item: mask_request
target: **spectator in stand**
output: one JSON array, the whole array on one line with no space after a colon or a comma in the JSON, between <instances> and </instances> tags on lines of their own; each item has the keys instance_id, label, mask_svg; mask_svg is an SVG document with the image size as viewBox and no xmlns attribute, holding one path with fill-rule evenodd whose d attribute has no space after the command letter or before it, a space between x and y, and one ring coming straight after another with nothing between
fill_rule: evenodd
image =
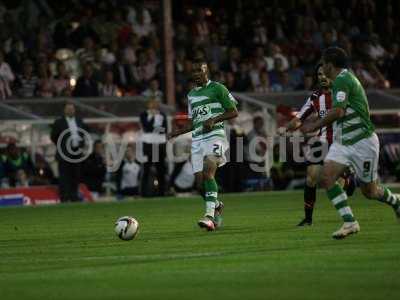
<instances>
[{"instance_id":1,"label":"spectator in stand","mask_svg":"<svg viewBox=\"0 0 400 300\"><path fill-rule=\"evenodd\" d=\"M84 65L88 63L92 63L95 61L96 53L95 47L95 43L92 37L88 36L84 38L82 48L81 48L76 51L76 55L83 66Z\"/></svg>"},{"instance_id":2,"label":"spectator in stand","mask_svg":"<svg viewBox=\"0 0 400 300\"><path fill-rule=\"evenodd\" d=\"M70 77L65 64L62 62L58 62L57 67L57 74L54 80L54 91L56 96L70 96L72 88L70 82Z\"/></svg>"},{"instance_id":3,"label":"spectator in stand","mask_svg":"<svg viewBox=\"0 0 400 300\"><path fill-rule=\"evenodd\" d=\"M266 45L268 42L268 30L264 23L259 19L257 19L253 24L253 40L254 44L261 45Z\"/></svg>"},{"instance_id":4,"label":"spectator in stand","mask_svg":"<svg viewBox=\"0 0 400 300\"><path fill-rule=\"evenodd\" d=\"M286 71L289 67L289 63L287 57L283 54L279 45L275 43L271 43L268 48L269 55L265 58L267 65L267 70L270 71L274 69L281 69L281 71ZM280 63L281 63L278 68L276 65L277 60L278 61L279 58Z\"/></svg>"},{"instance_id":5,"label":"spectator in stand","mask_svg":"<svg viewBox=\"0 0 400 300\"><path fill-rule=\"evenodd\" d=\"M353 65L353 70L355 74L365 88L373 87L376 83L376 79L370 74L364 66L364 64L360 61L355 61Z\"/></svg>"},{"instance_id":6,"label":"spectator in stand","mask_svg":"<svg viewBox=\"0 0 400 300\"><path fill-rule=\"evenodd\" d=\"M107 171L104 153L104 148L102 143L99 139L93 143L93 152L89 156L84 162L82 166L82 182L86 184L88 188L91 192L94 198L98 198L102 194L104 193L103 183L104 183L106 172Z\"/></svg>"},{"instance_id":7,"label":"spectator in stand","mask_svg":"<svg viewBox=\"0 0 400 300\"><path fill-rule=\"evenodd\" d=\"M158 184L158 195L163 196L166 190L166 182L165 178L167 173L166 162L166 144L167 122L167 117L159 108L160 102L154 99L149 99L147 106L147 110L140 115L140 120L143 132L142 138L143 146L143 153L147 160L143 163L143 172L141 188L141 192L143 196L150 196L152 189L154 189L149 179L151 178L150 173L153 165L156 169L156 176Z\"/></svg>"},{"instance_id":8,"label":"spectator in stand","mask_svg":"<svg viewBox=\"0 0 400 300\"><path fill-rule=\"evenodd\" d=\"M354 63L354 72L360 80L364 87L367 88L386 88L390 87L390 85L383 75L379 70L376 65L373 61L369 61L364 64L360 61L358 61Z\"/></svg>"},{"instance_id":9,"label":"spectator in stand","mask_svg":"<svg viewBox=\"0 0 400 300\"><path fill-rule=\"evenodd\" d=\"M137 60L136 51L141 47L140 44L140 40L138 36L134 34L131 34L128 39L127 46L123 49L123 53L124 61L130 64L135 64Z\"/></svg>"},{"instance_id":10,"label":"spectator in stand","mask_svg":"<svg viewBox=\"0 0 400 300\"><path fill-rule=\"evenodd\" d=\"M91 13L90 11L86 11L81 17L79 21L74 23L73 26L76 29L70 34L69 39L74 46L76 48L80 47L83 43L86 38L88 37L92 39L93 41L97 42L99 41L99 37L95 30L93 28L92 24L90 23Z\"/></svg>"},{"instance_id":11,"label":"spectator in stand","mask_svg":"<svg viewBox=\"0 0 400 300\"><path fill-rule=\"evenodd\" d=\"M210 42L207 48L206 49L207 56L209 59L210 63L215 63L218 67L222 61L223 57L224 50L222 46L219 43L218 36L216 33L212 33L210 38Z\"/></svg>"},{"instance_id":12,"label":"spectator in stand","mask_svg":"<svg viewBox=\"0 0 400 300\"><path fill-rule=\"evenodd\" d=\"M195 179L193 172L190 156L191 144L191 133L187 133L177 137L173 142L172 147L174 158L174 162L172 171L169 180L170 194L188 192L192 191L194 187ZM188 119L186 109L184 113L179 113L175 115L173 123L174 129L178 129L183 128L187 125Z\"/></svg>"},{"instance_id":13,"label":"spectator in stand","mask_svg":"<svg viewBox=\"0 0 400 300\"><path fill-rule=\"evenodd\" d=\"M260 83L260 74L263 70L263 65L264 65L262 60L259 60L253 59L250 64L249 76L251 80L251 89L254 90Z\"/></svg>"},{"instance_id":14,"label":"spectator in stand","mask_svg":"<svg viewBox=\"0 0 400 300\"><path fill-rule=\"evenodd\" d=\"M23 151L14 143L9 143L6 150L6 155L4 161L4 166L5 174L8 179L10 186L16 186L17 180L17 174L18 170L24 170L28 177L33 174L34 166L32 161L30 157L27 152Z\"/></svg>"},{"instance_id":15,"label":"spectator in stand","mask_svg":"<svg viewBox=\"0 0 400 300\"><path fill-rule=\"evenodd\" d=\"M91 64L85 64L83 74L83 76L79 77L74 91L73 94L76 97L95 97L99 96L99 85L97 81L94 77L93 74L93 69Z\"/></svg>"},{"instance_id":16,"label":"spectator in stand","mask_svg":"<svg viewBox=\"0 0 400 300\"><path fill-rule=\"evenodd\" d=\"M24 169L18 169L16 173L15 187L28 187L31 185L31 181Z\"/></svg>"},{"instance_id":17,"label":"spectator in stand","mask_svg":"<svg viewBox=\"0 0 400 300\"><path fill-rule=\"evenodd\" d=\"M281 72L279 78L279 84L281 88L281 91L286 92L295 90L294 89L294 88L291 84L289 75L287 71L283 71L285 72Z\"/></svg>"},{"instance_id":18,"label":"spectator in stand","mask_svg":"<svg viewBox=\"0 0 400 300\"><path fill-rule=\"evenodd\" d=\"M267 72L266 71L262 71L260 75L260 80L259 84L255 89L254 91L260 93L267 93L271 91L270 83L269 80L269 76Z\"/></svg>"},{"instance_id":19,"label":"spectator in stand","mask_svg":"<svg viewBox=\"0 0 400 300\"><path fill-rule=\"evenodd\" d=\"M121 163L119 168L116 174L116 181L117 191L118 195L123 196L135 196L139 195L139 185L140 179L141 167L140 163L136 160L135 149L131 144L126 148L125 159Z\"/></svg>"},{"instance_id":20,"label":"spectator in stand","mask_svg":"<svg viewBox=\"0 0 400 300\"><path fill-rule=\"evenodd\" d=\"M225 76L225 85L229 91L234 91L236 87L236 82L234 74L231 72L227 72Z\"/></svg>"},{"instance_id":21,"label":"spectator in stand","mask_svg":"<svg viewBox=\"0 0 400 300\"><path fill-rule=\"evenodd\" d=\"M142 50L139 50L137 56L138 54L138 62L134 65L133 70L133 76L140 89L143 90L148 83L156 74L156 66L157 68L156 62L152 61L149 60L148 53Z\"/></svg>"},{"instance_id":22,"label":"spectator in stand","mask_svg":"<svg viewBox=\"0 0 400 300\"><path fill-rule=\"evenodd\" d=\"M229 56L227 60L222 64L221 69L226 72L231 72L235 73L239 71L239 66L241 58L241 53L239 48L235 47L229 49Z\"/></svg>"},{"instance_id":23,"label":"spectator in stand","mask_svg":"<svg viewBox=\"0 0 400 300\"><path fill-rule=\"evenodd\" d=\"M47 161L40 155L36 155L34 170L31 182L32 185L50 185L55 183L56 181L53 171Z\"/></svg>"},{"instance_id":24,"label":"spectator in stand","mask_svg":"<svg viewBox=\"0 0 400 300\"><path fill-rule=\"evenodd\" d=\"M8 188L9 186L9 181L8 177L6 173L6 165L5 167L6 156L2 154L0 154L0 188Z\"/></svg>"},{"instance_id":25,"label":"spectator in stand","mask_svg":"<svg viewBox=\"0 0 400 300\"><path fill-rule=\"evenodd\" d=\"M148 36L154 32L154 27L152 23L147 21L146 22L146 18L144 10L138 10L137 13L137 20L133 23L132 28L133 32L140 38Z\"/></svg>"},{"instance_id":26,"label":"spectator in stand","mask_svg":"<svg viewBox=\"0 0 400 300\"><path fill-rule=\"evenodd\" d=\"M239 70L236 75L235 82L235 86L234 91L243 92L251 90L252 86L251 79L249 73L249 69L248 64L246 61L242 61L239 65Z\"/></svg>"},{"instance_id":27,"label":"spectator in stand","mask_svg":"<svg viewBox=\"0 0 400 300\"><path fill-rule=\"evenodd\" d=\"M228 129L229 135L229 159L227 164L223 166L220 172L222 181L221 181L223 188L224 192L228 192L230 193L243 191L243 182L245 171L243 161L243 151L242 146L245 139L245 134L244 130L236 118L227 121L229 125Z\"/></svg>"},{"instance_id":28,"label":"spectator in stand","mask_svg":"<svg viewBox=\"0 0 400 300\"><path fill-rule=\"evenodd\" d=\"M159 83L157 79L152 79L149 84L149 88L142 92L142 96L146 97L148 99L154 99L161 102L163 99L163 94L161 90L159 88Z\"/></svg>"},{"instance_id":29,"label":"spectator in stand","mask_svg":"<svg viewBox=\"0 0 400 300\"><path fill-rule=\"evenodd\" d=\"M85 123L76 114L76 110L73 103L67 102L64 107L64 115L54 121L51 131L51 140L56 146L56 158L58 162L59 184L59 189L60 199L62 202L79 201L78 188L80 180L81 168L81 161L83 153L83 149L88 141L85 140L84 131L89 132L89 130Z\"/></svg>"},{"instance_id":30,"label":"spectator in stand","mask_svg":"<svg viewBox=\"0 0 400 300\"><path fill-rule=\"evenodd\" d=\"M308 73L306 74L305 74L303 82L300 89L303 90L307 91L311 91L313 88L314 82L313 75L309 73Z\"/></svg>"},{"instance_id":31,"label":"spectator in stand","mask_svg":"<svg viewBox=\"0 0 400 300\"><path fill-rule=\"evenodd\" d=\"M104 78L104 83L101 85L100 90L100 96L106 97L110 97L113 96L113 97L121 95L117 85L114 82L114 75L112 71L111 70L107 70L105 73Z\"/></svg>"},{"instance_id":32,"label":"spectator in stand","mask_svg":"<svg viewBox=\"0 0 400 300\"><path fill-rule=\"evenodd\" d=\"M400 67L400 53L398 44L392 44L389 59L387 63L388 67L388 77L390 81L391 81L393 86L398 87L400 86L400 71L399 73Z\"/></svg>"},{"instance_id":33,"label":"spectator in stand","mask_svg":"<svg viewBox=\"0 0 400 300\"><path fill-rule=\"evenodd\" d=\"M184 85L186 87L189 83L191 78L190 76L192 68L192 64L190 60L188 59L183 60L182 71L177 65L176 81L180 84Z\"/></svg>"},{"instance_id":34,"label":"spectator in stand","mask_svg":"<svg viewBox=\"0 0 400 300\"><path fill-rule=\"evenodd\" d=\"M295 56L290 56L290 66L291 66L288 72L290 86L292 86L296 90L300 88L304 79L304 72L299 66L298 58Z\"/></svg>"},{"instance_id":35,"label":"spectator in stand","mask_svg":"<svg viewBox=\"0 0 400 300\"><path fill-rule=\"evenodd\" d=\"M219 2L206 9L195 2L177 10L174 20L177 24L174 40L177 55L176 64L176 80L186 88L190 78L184 69L188 67L183 49L194 52L199 45L219 70L237 75L241 61L258 61L248 72L252 79L252 89L257 88L259 79L254 71L262 63L269 73L275 69L275 62L278 57L281 61L282 72L289 69L288 59L291 55L289 73L290 83L296 90L304 86L301 71L305 73L311 71L320 58L320 50L329 45L340 45L351 55L351 61L363 61L364 67L377 82L371 85L377 87L400 86L397 73L398 67L386 67L391 45L399 40L398 27L400 27L400 19L395 17L397 6L394 0L387 2L361 1L357 0L350 3L351 10L333 1L323 4L314 1L311 5L296 1L288 6L283 3L278 4L266 3L261 8L258 1L251 1L239 6L235 1L229 4L229 10ZM88 61L96 62L95 75L97 79L96 70L108 69L114 62L114 76L118 85L130 95L139 94L148 87L148 82L157 74L160 61L159 35L162 31L159 22L153 22L151 14L160 12L148 2L121 5L118 1L100 1L98 6L94 6L87 1L82 4L72 4L67 14L54 3L47 1L50 7L55 4L57 8L52 11L51 24L46 16L37 17L42 8L36 5L30 6L22 5L23 1L19 1L11 6L8 0L2 23L1 39L6 58L14 74L23 74L23 60L30 58L39 61L53 57L56 51L62 48L67 48L65 52L77 52L82 60L82 66ZM95 45L110 45L110 55L101 55L101 61ZM0 81L0 98L9 97L9 92ZM73 68L68 67L74 77L81 68L78 63ZM15 21L20 14L27 20L24 24ZM124 71L115 72L121 65L128 66ZM270 78L271 86L277 82L279 77ZM119 46L123 52L116 61ZM370 58L375 63L371 66L366 63ZM147 53L141 59L137 56L142 52ZM188 20L192 20L191 27L186 26ZM25 27L29 28L32 34L27 34ZM242 86L242 82L236 82L236 86ZM385 76L394 83L386 82ZM127 59L124 63L122 55Z\"/></svg>"},{"instance_id":36,"label":"spectator in stand","mask_svg":"<svg viewBox=\"0 0 400 300\"><path fill-rule=\"evenodd\" d=\"M279 58L275 58L274 62L274 66L273 70L269 71L269 78L271 86L273 86L280 83L280 74L284 71L283 64L281 58L277 57Z\"/></svg>"},{"instance_id":37,"label":"spectator in stand","mask_svg":"<svg viewBox=\"0 0 400 300\"><path fill-rule=\"evenodd\" d=\"M38 79L36 75L34 75L33 70L33 65L32 61L28 60L26 60L23 64L23 74L18 76L16 82L16 87L17 95L22 98L32 98L35 96L37 88L38 88Z\"/></svg>"},{"instance_id":38,"label":"spectator in stand","mask_svg":"<svg viewBox=\"0 0 400 300\"><path fill-rule=\"evenodd\" d=\"M205 9L202 8L198 8L195 19L194 23L192 25L193 39L195 44L198 45L207 45L209 41L210 30L209 25L206 19Z\"/></svg>"},{"instance_id":39,"label":"spectator in stand","mask_svg":"<svg viewBox=\"0 0 400 300\"><path fill-rule=\"evenodd\" d=\"M12 94L11 85L15 78L14 74L11 69L11 68L8 63L4 61L4 55L3 51L0 50L0 100L8 98L12 96Z\"/></svg>"},{"instance_id":40,"label":"spectator in stand","mask_svg":"<svg viewBox=\"0 0 400 300\"><path fill-rule=\"evenodd\" d=\"M380 37L376 34L372 34L371 38L367 52L370 58L377 62L379 66L383 64L383 61L386 55L387 54L385 49L384 49L380 43L379 38Z\"/></svg>"},{"instance_id":41,"label":"spectator in stand","mask_svg":"<svg viewBox=\"0 0 400 300\"><path fill-rule=\"evenodd\" d=\"M149 24L153 23L152 22L152 18L150 13L148 9L144 7L142 3L138 2L135 2L134 6L128 6L127 9L128 13L127 14L127 20L130 24L134 24L138 23L137 18L138 18L138 14L139 12L143 15L144 19L144 23Z\"/></svg>"},{"instance_id":42,"label":"spectator in stand","mask_svg":"<svg viewBox=\"0 0 400 300\"><path fill-rule=\"evenodd\" d=\"M133 75L133 67L134 65L128 61L127 57L124 56L122 52L118 52L116 63L113 66L113 76L116 83L118 87L122 89L125 92L132 93L132 91L135 91L136 85L135 79Z\"/></svg>"},{"instance_id":43,"label":"spectator in stand","mask_svg":"<svg viewBox=\"0 0 400 300\"><path fill-rule=\"evenodd\" d=\"M245 143L245 147L244 152L246 161L249 166L249 177L257 177L257 178L265 176L265 168L267 149L266 138L267 140L267 134L265 129L265 125L263 117L259 116L255 116L253 119L253 129L247 134Z\"/></svg>"},{"instance_id":44,"label":"spectator in stand","mask_svg":"<svg viewBox=\"0 0 400 300\"><path fill-rule=\"evenodd\" d=\"M54 81L50 73L49 67L47 63L40 63L38 67L38 73L39 77L38 82L37 93L36 91L37 96L45 98L51 98L55 95L55 90Z\"/></svg>"}]
</instances>

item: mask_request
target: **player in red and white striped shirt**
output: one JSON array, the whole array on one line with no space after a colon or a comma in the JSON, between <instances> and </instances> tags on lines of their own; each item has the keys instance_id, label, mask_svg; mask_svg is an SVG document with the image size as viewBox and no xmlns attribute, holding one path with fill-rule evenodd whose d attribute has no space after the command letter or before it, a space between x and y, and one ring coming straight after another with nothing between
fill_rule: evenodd
<instances>
[{"instance_id":1,"label":"player in red and white striped shirt","mask_svg":"<svg viewBox=\"0 0 400 300\"><path fill-rule=\"evenodd\" d=\"M296 116L292 121L296 124L294 125L301 124L312 114L317 114L318 118L323 118L329 111L332 107L332 101L330 92L329 87L326 88L322 87L321 89L313 92ZM333 129L332 125L328 125L330 126L322 127L318 133L319 139L322 142L326 143L331 144L333 139ZM322 74L318 76L321 76L324 81L325 77ZM329 84L328 82L325 84Z\"/></svg>"},{"instance_id":2,"label":"player in red and white striped shirt","mask_svg":"<svg viewBox=\"0 0 400 300\"><path fill-rule=\"evenodd\" d=\"M306 149L307 165L307 173L306 184L304 190L304 202L305 218L297 226L311 225L314 205L316 198L316 189L319 173L324 159L333 140L333 129L331 125L320 129L316 136L308 140ZM317 114L317 118L324 118L328 113L332 107L332 101L330 87L332 82L324 75L321 64L319 64L316 69L316 80L318 84L318 89L312 93L296 116L290 121L285 130L286 131L293 131L299 128L307 119L310 119Z\"/></svg>"}]
</instances>

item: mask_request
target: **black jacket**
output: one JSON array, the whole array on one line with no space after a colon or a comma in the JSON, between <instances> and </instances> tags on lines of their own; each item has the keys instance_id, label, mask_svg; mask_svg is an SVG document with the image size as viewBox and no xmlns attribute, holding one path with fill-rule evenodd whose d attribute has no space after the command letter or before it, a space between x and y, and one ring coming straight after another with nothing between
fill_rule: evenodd
<instances>
[{"instance_id":1,"label":"black jacket","mask_svg":"<svg viewBox=\"0 0 400 300\"><path fill-rule=\"evenodd\" d=\"M98 97L99 95L99 90L97 81L93 78L87 79L85 77L81 76L77 81L76 87L75 88L73 94L76 97Z\"/></svg>"},{"instance_id":2,"label":"black jacket","mask_svg":"<svg viewBox=\"0 0 400 300\"><path fill-rule=\"evenodd\" d=\"M161 112L159 113L161 114L163 118L162 125L158 127L155 126L154 121L155 123L154 117L148 119L148 114L147 110L143 112L142 112L140 116L140 120L143 131L143 132L148 133L158 133L162 134L162 133L166 134L167 132L167 118L165 114Z\"/></svg>"},{"instance_id":3,"label":"black jacket","mask_svg":"<svg viewBox=\"0 0 400 300\"><path fill-rule=\"evenodd\" d=\"M56 158L59 161L66 161L60 154L60 150L68 158L77 159L83 155L78 153L77 155L71 154L67 147L67 141L70 139L71 133L70 134L68 123L64 115L62 118L56 119L52 126L51 135L51 140L57 147ZM89 133L89 130L86 124L79 117L75 117L76 122L78 129L82 129ZM74 152L81 149L85 146L85 137L82 131L78 131L81 138L81 141L78 147L72 149ZM58 143L59 138L61 138L60 143L60 147L57 146ZM68 130L65 134L62 133Z\"/></svg>"},{"instance_id":4,"label":"black jacket","mask_svg":"<svg viewBox=\"0 0 400 300\"><path fill-rule=\"evenodd\" d=\"M90 191L94 191L100 193L104 191L103 187L103 183L105 178L106 172L106 166L103 157L94 153L92 153L85 161L82 170L82 180L88 187Z\"/></svg>"}]
</instances>

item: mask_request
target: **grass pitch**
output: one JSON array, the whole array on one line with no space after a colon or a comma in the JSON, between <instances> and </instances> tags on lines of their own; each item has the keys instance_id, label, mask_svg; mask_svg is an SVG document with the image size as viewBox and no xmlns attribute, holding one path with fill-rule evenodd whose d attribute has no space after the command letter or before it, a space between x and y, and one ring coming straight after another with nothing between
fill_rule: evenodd
<instances>
[{"instance_id":1,"label":"grass pitch","mask_svg":"<svg viewBox=\"0 0 400 300\"><path fill-rule=\"evenodd\" d=\"M222 199L226 204L224 228L216 232L205 232L197 228L196 222L203 212L203 202L200 198L180 199L147 199L115 203L75 204L42 207L0 208L0 299L86 299L286 299L399 299L400 257L400 228L391 209L382 204L366 200L360 196L353 197L350 203L361 226L361 233L339 242L330 238L331 233L341 225L338 215L323 193L319 193L315 214L314 227L296 228L296 224L303 215L302 192L269 192L271 193L223 195ZM114 221L122 215L132 215L139 220L141 228L137 239L129 242L119 240L113 230Z\"/></svg>"}]
</instances>

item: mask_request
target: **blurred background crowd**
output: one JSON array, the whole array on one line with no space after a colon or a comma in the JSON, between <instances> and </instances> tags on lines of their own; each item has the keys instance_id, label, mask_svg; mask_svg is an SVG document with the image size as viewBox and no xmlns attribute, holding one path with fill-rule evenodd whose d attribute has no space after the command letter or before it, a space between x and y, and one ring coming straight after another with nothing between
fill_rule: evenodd
<instances>
[{"instance_id":1,"label":"blurred background crowd","mask_svg":"<svg viewBox=\"0 0 400 300\"><path fill-rule=\"evenodd\" d=\"M350 66L365 87L383 89L400 87L400 18L400 2L393 0L374 1L370 0L335 1L331 0L297 0L281 1L245 0L229 1L173 0L173 28L176 113L174 126L182 126L186 118L186 94L193 87L191 58L202 55L208 59L211 79L224 83L230 91L263 94L307 90L313 89L315 66L319 60L322 49L331 46L341 46L352 57ZM5 0L0 2L0 99L52 98L59 97L119 97L140 95L165 104L165 92L162 8L159 1L110 0L51 1L47 0ZM165 173L165 166L144 164L136 159L134 146L129 146L120 169L110 175L106 170L106 163L102 141L97 141L91 156L82 165L80 181L86 183L91 191L103 194L106 182L113 182L113 189L120 195L136 195L148 190L158 194L191 190L194 180L187 161L174 164L167 177L161 178L160 174ZM245 164L233 162L221 169L220 173L223 190L233 192L249 189L283 189L297 186L296 179L304 176L304 166L279 162L274 150L274 161L268 178L263 174L252 174L248 164L264 164L245 152ZM11 142L7 147L0 150L0 176L4 185L19 186L54 184L58 181L47 161L41 156L34 157ZM237 121L230 124L231 157L235 157L237 139L249 140L254 137L267 137L264 118L243 111L240 116L250 124L246 130ZM395 154L393 170L400 181L400 155ZM261 155L266 153L266 146L261 143L255 151ZM141 122L141 127L145 133L149 125ZM286 115L291 117L291 111L288 107Z\"/></svg>"},{"instance_id":2,"label":"blurred background crowd","mask_svg":"<svg viewBox=\"0 0 400 300\"><path fill-rule=\"evenodd\" d=\"M191 57L201 53L209 59L212 79L225 83L230 90L262 93L310 89L312 85L312 72L323 48L334 45L344 48L351 56L353 69L366 88L400 87L400 56L398 43L400 38L399 1L352 0L348 1L293 0L285 2L252 0L248 1L236 1L228 5L223 1L207 2L207 8L202 1L184 1L173 6L176 92L177 103L184 104L186 91L190 88ZM158 1L93 1L89 0L59 2L43 0L32 1L14 0L0 3L0 97L48 97L69 96L84 97L138 95L154 96L163 101L162 32L161 11Z\"/></svg>"}]
</instances>

